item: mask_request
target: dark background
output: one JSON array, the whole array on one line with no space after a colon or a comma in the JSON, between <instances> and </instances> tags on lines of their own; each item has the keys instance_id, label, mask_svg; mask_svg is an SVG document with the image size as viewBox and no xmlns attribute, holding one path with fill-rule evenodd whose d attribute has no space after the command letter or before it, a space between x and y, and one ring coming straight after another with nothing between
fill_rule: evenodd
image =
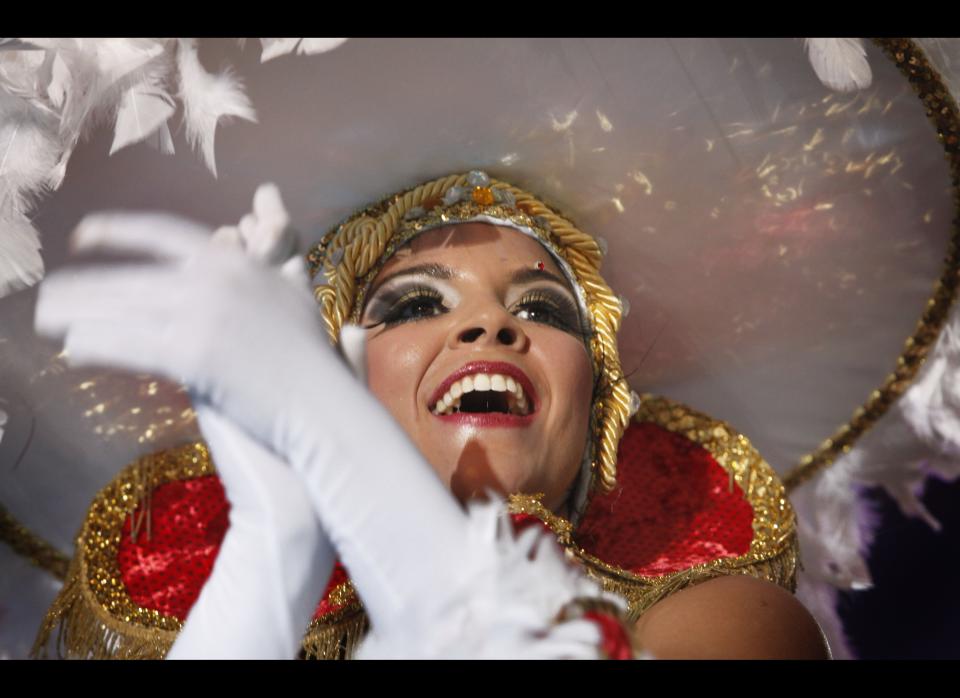
<instances>
[{"instance_id":1,"label":"dark background","mask_svg":"<svg viewBox=\"0 0 960 698\"><path fill-rule=\"evenodd\" d=\"M923 498L925 505L943 527L939 533L920 520L905 517L891 498L880 489L866 490L864 495L881 520L869 556L869 568L874 581L874 589L841 594L838 606L852 649L858 657L865 659L960 659L960 512L960 480L949 483L930 477Z\"/></svg>"}]
</instances>

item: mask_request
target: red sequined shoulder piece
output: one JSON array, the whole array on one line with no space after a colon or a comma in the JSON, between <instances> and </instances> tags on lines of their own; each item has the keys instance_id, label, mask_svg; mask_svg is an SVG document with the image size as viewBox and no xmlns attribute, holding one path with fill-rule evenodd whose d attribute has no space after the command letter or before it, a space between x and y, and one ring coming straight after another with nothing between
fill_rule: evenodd
<instances>
[{"instance_id":1,"label":"red sequined shoulder piece","mask_svg":"<svg viewBox=\"0 0 960 698\"><path fill-rule=\"evenodd\" d=\"M207 475L190 479L163 483L152 489L149 501L149 530L143 504L124 520L117 553L117 561L120 577L133 603L142 608L159 612L183 622L199 595L211 572L228 527L229 504L218 475ZM325 590L317 590L319 601L313 620L319 620L350 605L356 598L344 567L338 562Z\"/></svg>"},{"instance_id":2,"label":"red sequined shoulder piece","mask_svg":"<svg viewBox=\"0 0 960 698\"><path fill-rule=\"evenodd\" d=\"M753 537L753 509L739 486L706 448L685 436L649 422L631 424L620 443L616 490L608 494L596 496L581 520L575 535L576 543L587 553L610 565L644 576L660 576L722 558L735 557L748 553Z\"/></svg>"},{"instance_id":3,"label":"red sequined shoulder piece","mask_svg":"<svg viewBox=\"0 0 960 698\"><path fill-rule=\"evenodd\" d=\"M124 522L117 554L120 575L132 601L140 607L157 611L184 621L209 576L228 526L229 505L219 478L214 474L186 480L168 482L153 488L148 505L141 504ZM132 535L135 527L138 535Z\"/></svg>"}]
</instances>

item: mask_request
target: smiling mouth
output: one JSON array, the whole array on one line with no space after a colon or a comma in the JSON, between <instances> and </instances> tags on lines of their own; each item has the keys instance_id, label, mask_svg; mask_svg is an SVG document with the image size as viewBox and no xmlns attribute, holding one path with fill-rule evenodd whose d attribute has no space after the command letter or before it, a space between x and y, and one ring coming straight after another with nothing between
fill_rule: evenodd
<instances>
[{"instance_id":1,"label":"smiling mouth","mask_svg":"<svg viewBox=\"0 0 960 698\"><path fill-rule=\"evenodd\" d=\"M451 383L444 394L436 401L431 410L434 415L441 416L456 414L498 414L520 416L528 416L533 410L532 401L528 398L521 384L512 377L499 374L478 373L469 375Z\"/></svg>"}]
</instances>

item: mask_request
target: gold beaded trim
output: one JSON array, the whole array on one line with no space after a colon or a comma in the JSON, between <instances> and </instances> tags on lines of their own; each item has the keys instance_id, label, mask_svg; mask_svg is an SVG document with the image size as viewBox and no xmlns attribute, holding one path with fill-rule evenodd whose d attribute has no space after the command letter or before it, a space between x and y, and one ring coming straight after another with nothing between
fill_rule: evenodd
<instances>
[{"instance_id":1,"label":"gold beaded trim","mask_svg":"<svg viewBox=\"0 0 960 698\"><path fill-rule=\"evenodd\" d=\"M719 559L660 577L638 575L607 563L588 553L575 542L573 524L543 507L540 495L513 495L508 499L511 513L531 514L543 521L556 535L560 544L582 563L590 576L598 580L605 590L618 594L628 602L630 620L634 621L656 602L685 587L720 575L747 574L775 583L791 591L795 591L795 575L798 562L798 550L794 512L787 499L785 491L776 474L745 437L720 420L713 419L682 404L649 394L642 396L640 408L633 420L639 422L651 422L691 440L705 448L727 472L752 506L754 535L747 553L736 557Z\"/></svg>"},{"instance_id":2,"label":"gold beaded trim","mask_svg":"<svg viewBox=\"0 0 960 698\"><path fill-rule=\"evenodd\" d=\"M903 351L897 359L895 369L853 414L850 420L839 428L815 450L801 459L782 479L789 492L812 478L843 454L849 452L856 441L874 425L909 387L937 339L957 295L957 284L960 271L960 215L953 220L943 271L912 336L907 339ZM960 115L956 103L937 72L928 62L921 48L910 39L894 38L874 39L875 44L893 61L908 80L923 103L949 161L954 198L960 212Z\"/></svg>"},{"instance_id":3,"label":"gold beaded trim","mask_svg":"<svg viewBox=\"0 0 960 698\"><path fill-rule=\"evenodd\" d=\"M86 658L163 658L183 625L176 617L142 607L133 602L121 578L117 557L124 522L142 502L148 505L150 492L164 483L215 474L207 447L201 442L195 442L142 457L128 466L94 497L76 542L76 553L64 586L47 613L34 645L34 656L43 656L51 633L58 629L56 647L57 655ZM140 533L149 534L149 517L133 523Z\"/></svg>"},{"instance_id":4,"label":"gold beaded trim","mask_svg":"<svg viewBox=\"0 0 960 698\"><path fill-rule=\"evenodd\" d=\"M356 650L369 628L369 621L357 597L354 595L347 606L326 615L321 619L314 619L309 626L302 643L304 658L332 660L353 658Z\"/></svg>"},{"instance_id":5,"label":"gold beaded trim","mask_svg":"<svg viewBox=\"0 0 960 698\"><path fill-rule=\"evenodd\" d=\"M163 659L183 625L178 618L139 606L130 597L121 577L117 557L124 522L142 504L148 504L151 490L165 483L216 474L208 449L203 442L195 442L142 457L124 469L94 498L76 542L77 553L66 571L64 586L46 614L33 647L33 657L46 657L50 637L56 632L55 652L60 658ZM352 655L367 626L359 600L351 582L347 581L333 588L329 596L330 603L343 607L321 619L312 621L301 647L308 658L332 658ZM133 522L136 535L148 535L149 516Z\"/></svg>"},{"instance_id":6,"label":"gold beaded trim","mask_svg":"<svg viewBox=\"0 0 960 698\"><path fill-rule=\"evenodd\" d=\"M590 344L596 375L604 377L608 392L595 399L592 415L594 454L592 472L594 482L607 492L615 486L617 446L630 418L630 390L622 370L616 340L622 313L621 303L599 274L602 255L599 243L531 194L507 183L491 179L489 187L512 193L516 207L477 197L472 201L443 206L440 199L450 187L465 185L468 174L456 174L436 179L385 199L379 203L356 213L326 234L307 256L311 274L316 279L321 271L326 280L314 289L331 340L336 343L346 318L358 319L368 285L397 249L424 230L442 225L474 220L481 215L506 221L530 230L549 249L570 267L584 295L593 330Z\"/></svg>"}]
</instances>

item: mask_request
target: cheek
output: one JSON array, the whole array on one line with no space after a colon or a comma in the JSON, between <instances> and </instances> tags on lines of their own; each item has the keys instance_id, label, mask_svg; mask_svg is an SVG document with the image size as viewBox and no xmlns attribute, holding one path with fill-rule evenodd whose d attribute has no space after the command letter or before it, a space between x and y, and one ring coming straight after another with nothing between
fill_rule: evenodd
<instances>
[{"instance_id":1,"label":"cheek","mask_svg":"<svg viewBox=\"0 0 960 698\"><path fill-rule=\"evenodd\" d=\"M369 340L367 346L367 369L368 387L377 397L402 424L408 424L416 415L417 391L428 362L428 352L422 341L415 341L414 337L405 338L403 328L399 328L385 336L378 336Z\"/></svg>"}]
</instances>

